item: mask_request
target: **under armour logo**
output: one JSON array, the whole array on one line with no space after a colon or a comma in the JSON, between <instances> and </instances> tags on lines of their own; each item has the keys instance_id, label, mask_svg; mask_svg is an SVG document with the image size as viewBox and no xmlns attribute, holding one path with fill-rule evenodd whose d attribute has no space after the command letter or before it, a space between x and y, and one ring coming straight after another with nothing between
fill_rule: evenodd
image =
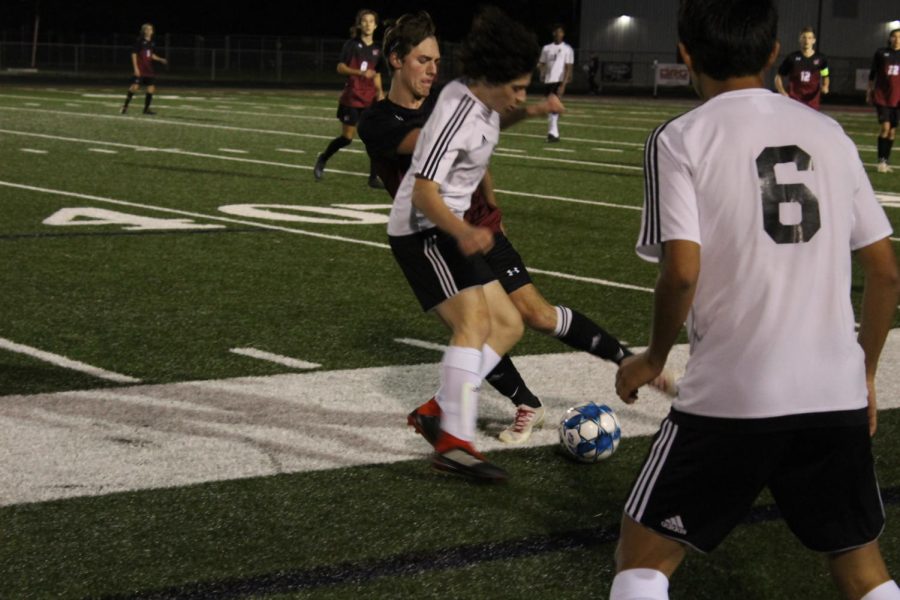
<instances>
[{"instance_id":1,"label":"under armour logo","mask_svg":"<svg viewBox=\"0 0 900 600\"><path fill-rule=\"evenodd\" d=\"M507 270L506 272L509 277L511 277L515 275L520 273L520 269L518 267L514 267L512 268Z\"/></svg>"}]
</instances>

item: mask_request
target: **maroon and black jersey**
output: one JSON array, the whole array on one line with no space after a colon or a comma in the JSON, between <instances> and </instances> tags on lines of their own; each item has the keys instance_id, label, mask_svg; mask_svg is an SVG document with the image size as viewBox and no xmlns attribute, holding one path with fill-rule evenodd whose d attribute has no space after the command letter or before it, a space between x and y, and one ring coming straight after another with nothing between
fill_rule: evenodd
<instances>
[{"instance_id":1,"label":"maroon and black jersey","mask_svg":"<svg viewBox=\"0 0 900 600\"><path fill-rule=\"evenodd\" d=\"M418 109L410 109L399 106L386 98L374 104L362 114L357 131L366 148L375 170L391 197L395 197L400 184L411 163L412 155L397 154L397 148L411 131L423 128L434 108L440 93L439 86L433 86L429 95ZM471 224L487 227L496 233L500 233L502 214L499 208L489 205L480 188L473 193L470 207L464 215L465 220Z\"/></svg>"},{"instance_id":2,"label":"maroon and black jersey","mask_svg":"<svg viewBox=\"0 0 900 600\"><path fill-rule=\"evenodd\" d=\"M350 68L362 71L372 70L379 71L382 54L381 50L376 44L366 45L357 37L346 42L343 48L340 62ZM370 106L375 100L377 96L377 90L374 79L369 79L361 75L349 75L339 101L342 105L355 108L362 108Z\"/></svg>"},{"instance_id":3,"label":"maroon and black jersey","mask_svg":"<svg viewBox=\"0 0 900 600\"><path fill-rule=\"evenodd\" d=\"M136 43L132 52L137 56L137 63L139 72L141 77L155 77L152 57L155 53L155 45L153 41L140 38Z\"/></svg>"},{"instance_id":4,"label":"maroon and black jersey","mask_svg":"<svg viewBox=\"0 0 900 600\"><path fill-rule=\"evenodd\" d=\"M790 97L803 103L813 108L818 109L820 105L822 83L824 78L829 76L827 58L819 52L815 52L807 58L801 51L795 51L787 56L781 64L778 70L778 74L785 78L785 87Z\"/></svg>"},{"instance_id":5,"label":"maroon and black jersey","mask_svg":"<svg viewBox=\"0 0 900 600\"><path fill-rule=\"evenodd\" d=\"M873 101L876 105L895 108L900 106L900 51L886 47L878 50L874 55L869 77L870 82L874 80Z\"/></svg>"}]
</instances>

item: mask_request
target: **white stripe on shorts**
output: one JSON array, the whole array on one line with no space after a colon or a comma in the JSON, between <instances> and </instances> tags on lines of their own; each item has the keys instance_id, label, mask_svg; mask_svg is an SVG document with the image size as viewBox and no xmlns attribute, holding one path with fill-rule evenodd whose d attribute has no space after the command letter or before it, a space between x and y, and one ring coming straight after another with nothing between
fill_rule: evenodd
<instances>
[{"instance_id":1,"label":"white stripe on shorts","mask_svg":"<svg viewBox=\"0 0 900 600\"><path fill-rule=\"evenodd\" d=\"M660 435L654 443L648 458L627 501L625 511L630 517L639 522L643 515L653 488L677 434L678 426L667 418L663 422Z\"/></svg>"},{"instance_id":2,"label":"white stripe on shorts","mask_svg":"<svg viewBox=\"0 0 900 600\"><path fill-rule=\"evenodd\" d=\"M429 261L437 277L446 298L449 298L458 293L458 289L453 278L450 270L439 251L436 245L436 237L430 237L425 240L424 253L426 257Z\"/></svg>"}]
</instances>

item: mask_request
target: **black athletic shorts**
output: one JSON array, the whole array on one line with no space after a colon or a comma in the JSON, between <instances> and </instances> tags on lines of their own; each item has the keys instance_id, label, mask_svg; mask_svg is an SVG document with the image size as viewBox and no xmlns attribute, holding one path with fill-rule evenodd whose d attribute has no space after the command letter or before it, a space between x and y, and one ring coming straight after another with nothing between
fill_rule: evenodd
<instances>
[{"instance_id":1,"label":"black athletic shorts","mask_svg":"<svg viewBox=\"0 0 900 600\"><path fill-rule=\"evenodd\" d=\"M503 287L508 295L532 281L521 257L506 236L501 233L494 233L494 247L483 257Z\"/></svg>"},{"instance_id":2,"label":"black athletic shorts","mask_svg":"<svg viewBox=\"0 0 900 600\"><path fill-rule=\"evenodd\" d=\"M336 115L341 122L346 125L356 126L360 119L360 117L365 108L350 107L339 103Z\"/></svg>"},{"instance_id":3,"label":"black athletic shorts","mask_svg":"<svg viewBox=\"0 0 900 600\"><path fill-rule=\"evenodd\" d=\"M131 85L136 85L151 86L155 85L155 77L145 77L132 77L131 81Z\"/></svg>"},{"instance_id":4,"label":"black athletic shorts","mask_svg":"<svg viewBox=\"0 0 900 600\"><path fill-rule=\"evenodd\" d=\"M485 285L497 279L483 255L477 254L467 258L462 254L455 238L436 228L432 228L421 232L404 236L389 236L389 241L393 255L400 266L424 311L430 311L445 300L470 287Z\"/></svg>"},{"instance_id":5,"label":"black athletic shorts","mask_svg":"<svg viewBox=\"0 0 900 600\"><path fill-rule=\"evenodd\" d=\"M879 123L889 122L892 129L898 127L898 114L900 111L897 107L891 107L879 105L875 105L876 110Z\"/></svg>"},{"instance_id":6,"label":"black athletic shorts","mask_svg":"<svg viewBox=\"0 0 900 600\"><path fill-rule=\"evenodd\" d=\"M545 83L545 96L548 96L552 94L558 95L558 91L560 86L561 86L561 82L557 82L553 83Z\"/></svg>"},{"instance_id":7,"label":"black athletic shorts","mask_svg":"<svg viewBox=\"0 0 900 600\"><path fill-rule=\"evenodd\" d=\"M786 524L804 545L817 552L831 553L863 546L877 539L884 527L884 511L875 472L864 408L862 414L850 410L851 424L837 424L768 431L747 431L738 427L710 430L703 421L741 422L736 419L710 419L671 411L654 438L649 454L626 502L625 513L634 520L664 536L689 545L703 552L710 552L745 518L764 487L769 488Z\"/></svg>"}]
</instances>

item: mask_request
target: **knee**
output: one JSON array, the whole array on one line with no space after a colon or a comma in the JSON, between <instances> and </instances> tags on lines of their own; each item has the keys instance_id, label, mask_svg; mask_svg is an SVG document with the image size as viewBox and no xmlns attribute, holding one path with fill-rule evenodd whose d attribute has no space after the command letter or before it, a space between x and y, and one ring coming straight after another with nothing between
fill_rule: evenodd
<instances>
[{"instance_id":1,"label":"knee","mask_svg":"<svg viewBox=\"0 0 900 600\"><path fill-rule=\"evenodd\" d=\"M469 346L474 347L480 347L486 341L492 330L492 325L489 312L486 306L481 306L468 312L452 326L454 338L466 341Z\"/></svg>"}]
</instances>

